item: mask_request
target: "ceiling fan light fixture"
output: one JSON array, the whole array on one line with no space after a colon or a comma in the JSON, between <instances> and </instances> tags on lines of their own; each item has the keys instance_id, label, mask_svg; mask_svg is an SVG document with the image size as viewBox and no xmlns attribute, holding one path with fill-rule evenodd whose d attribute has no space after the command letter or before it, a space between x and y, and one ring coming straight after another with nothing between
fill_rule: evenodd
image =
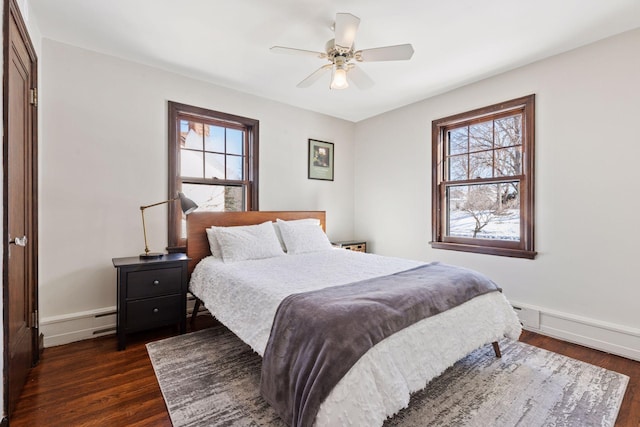
<instances>
[{"instance_id":1,"label":"ceiling fan light fixture","mask_svg":"<svg viewBox=\"0 0 640 427\"><path fill-rule=\"evenodd\" d=\"M348 68L346 59L342 56L335 56L335 66L333 70L332 81L331 79L330 89L345 89L349 87L347 79L347 70Z\"/></svg>"},{"instance_id":2,"label":"ceiling fan light fixture","mask_svg":"<svg viewBox=\"0 0 640 427\"><path fill-rule=\"evenodd\" d=\"M334 71L330 87L332 89L345 89L349 87L346 74L346 69L342 67L336 67Z\"/></svg>"}]
</instances>

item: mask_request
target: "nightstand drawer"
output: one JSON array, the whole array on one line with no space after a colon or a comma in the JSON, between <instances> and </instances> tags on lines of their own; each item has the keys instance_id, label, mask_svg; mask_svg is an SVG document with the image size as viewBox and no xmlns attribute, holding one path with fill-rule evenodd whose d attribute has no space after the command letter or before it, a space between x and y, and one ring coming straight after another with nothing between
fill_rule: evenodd
<instances>
[{"instance_id":1,"label":"nightstand drawer","mask_svg":"<svg viewBox=\"0 0 640 427\"><path fill-rule=\"evenodd\" d=\"M168 296L144 299L135 301L130 301L126 303L126 329L129 330L145 329L149 327L165 325L166 324L178 323L182 314L181 305L182 299L181 295Z\"/></svg>"},{"instance_id":2,"label":"nightstand drawer","mask_svg":"<svg viewBox=\"0 0 640 427\"><path fill-rule=\"evenodd\" d=\"M354 244L342 246L342 248L349 250L361 252L366 252L366 244L362 243L360 244Z\"/></svg>"},{"instance_id":3,"label":"nightstand drawer","mask_svg":"<svg viewBox=\"0 0 640 427\"><path fill-rule=\"evenodd\" d=\"M182 284L181 278L182 272L182 267L175 267L171 268L157 269L149 270L135 271L127 273L127 279L128 283L126 295L126 299L144 298L175 293L180 293Z\"/></svg>"}]
</instances>

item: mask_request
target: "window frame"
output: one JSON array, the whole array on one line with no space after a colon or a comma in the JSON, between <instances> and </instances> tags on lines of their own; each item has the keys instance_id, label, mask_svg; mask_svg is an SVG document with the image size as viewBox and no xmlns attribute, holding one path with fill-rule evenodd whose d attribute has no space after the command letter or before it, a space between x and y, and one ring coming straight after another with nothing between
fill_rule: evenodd
<instances>
[{"instance_id":1,"label":"window frame","mask_svg":"<svg viewBox=\"0 0 640 427\"><path fill-rule=\"evenodd\" d=\"M534 198L535 192L534 179L535 135L535 94L454 115L432 121L432 239L430 243L433 248L521 258L534 259L537 253L534 249ZM521 174L495 178L487 178L447 181L446 176L446 132L450 129L505 117L514 113L522 113L522 167ZM514 181L519 180L520 204L520 241L513 241L467 237L453 237L447 235L446 211L447 207L446 189L453 182L460 184L488 184L497 182Z\"/></svg>"},{"instance_id":2,"label":"window frame","mask_svg":"<svg viewBox=\"0 0 640 427\"><path fill-rule=\"evenodd\" d=\"M181 190L183 183L196 184L235 186L241 186L246 188L246 211L254 211L259 209L258 203L259 141L259 121L257 120L175 102L168 100L168 179L169 199L175 198ZM194 120L208 124L243 130L245 134L244 148L246 153L246 162L242 165L245 170L244 179L240 180L232 180L212 178L183 178L180 174L181 157L180 130L179 122L181 119ZM168 211L168 252L186 252L186 238L181 238L181 226L182 212L178 203L170 203Z\"/></svg>"}]
</instances>

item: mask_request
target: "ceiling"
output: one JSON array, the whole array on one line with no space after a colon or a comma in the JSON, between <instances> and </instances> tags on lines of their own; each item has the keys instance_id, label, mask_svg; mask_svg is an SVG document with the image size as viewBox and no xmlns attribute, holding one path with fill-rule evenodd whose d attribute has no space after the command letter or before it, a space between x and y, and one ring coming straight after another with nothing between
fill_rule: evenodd
<instances>
[{"instance_id":1,"label":"ceiling","mask_svg":"<svg viewBox=\"0 0 640 427\"><path fill-rule=\"evenodd\" d=\"M392 1L351 0L76 0L28 0L30 17L35 19L43 37L156 67L313 111L356 122L473 82L640 26L640 0L449 0L398 0ZM355 42L357 49L412 43L415 53L410 61L370 62L359 65L376 83L371 89L361 90L353 85L344 90L329 90L329 74L308 89L297 88L296 84L327 62L318 58L272 54L268 48L277 45L323 52L325 43L334 36L331 28L337 12L352 13L361 19Z\"/></svg>"}]
</instances>

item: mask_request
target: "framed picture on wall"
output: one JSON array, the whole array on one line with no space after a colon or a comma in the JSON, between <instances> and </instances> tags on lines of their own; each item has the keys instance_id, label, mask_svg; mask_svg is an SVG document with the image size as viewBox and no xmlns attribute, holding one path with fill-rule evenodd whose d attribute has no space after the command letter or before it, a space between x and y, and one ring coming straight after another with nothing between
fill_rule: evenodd
<instances>
[{"instance_id":1,"label":"framed picture on wall","mask_svg":"<svg viewBox=\"0 0 640 427\"><path fill-rule=\"evenodd\" d=\"M328 180L333 181L334 179L334 144L313 139L309 139L308 154L308 179Z\"/></svg>"}]
</instances>

